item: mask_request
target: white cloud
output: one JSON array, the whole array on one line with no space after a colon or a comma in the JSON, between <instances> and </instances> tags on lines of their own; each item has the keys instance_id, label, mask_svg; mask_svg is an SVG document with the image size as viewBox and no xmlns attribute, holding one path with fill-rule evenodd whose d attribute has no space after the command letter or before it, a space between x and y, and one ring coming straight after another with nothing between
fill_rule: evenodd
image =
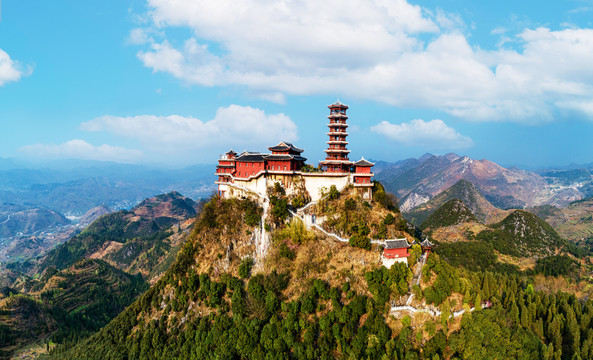
<instances>
[{"instance_id":1,"label":"white cloud","mask_svg":"<svg viewBox=\"0 0 593 360\"><path fill-rule=\"evenodd\" d=\"M398 124L394 124L384 121L371 127L371 131L385 136L390 139L408 146L420 146L432 149L445 150L467 148L473 146L473 141L468 137L461 135L452 128L446 125L442 120L436 119L426 122L420 119L416 119L406 123Z\"/></svg>"},{"instance_id":2,"label":"white cloud","mask_svg":"<svg viewBox=\"0 0 593 360\"><path fill-rule=\"evenodd\" d=\"M83 140L78 139L74 139L61 144L35 144L22 147L20 151L37 158L60 159L76 159L123 162L133 162L139 160L143 155L141 151L133 149L129 149L105 144L97 146L91 144Z\"/></svg>"},{"instance_id":3,"label":"white cloud","mask_svg":"<svg viewBox=\"0 0 593 360\"><path fill-rule=\"evenodd\" d=\"M586 101L593 96L593 29L566 29L554 32L546 28L528 29L517 35L499 28L493 30L493 36L503 35L499 45L512 44L517 49L484 50L471 44L463 33L467 28L459 17L439 10L427 10L402 0L346 0L242 1L222 0L216 1L148 0L151 23L147 29L133 31L131 37L138 43L147 42L137 56L145 65L157 72L166 72L187 83L211 86L239 85L248 88L250 93L281 104L286 95L318 95L346 96L375 100L402 107L420 107L440 109L460 118L476 121L508 120L534 123L553 120L564 108L564 104ZM193 30L193 35L182 44L165 36L169 27L185 27Z\"/></svg>"},{"instance_id":4,"label":"white cloud","mask_svg":"<svg viewBox=\"0 0 593 360\"><path fill-rule=\"evenodd\" d=\"M218 108L214 120L204 121L195 118L176 115L165 116L143 115L127 117L103 116L81 124L81 130L94 132L106 131L119 136L138 139L147 147L155 151L171 153L172 154L186 152L193 149L218 152L232 145L237 149L258 147L270 144L271 139L293 141L297 140L297 127L285 114L278 114L268 115L262 110L254 108L235 105Z\"/></svg>"},{"instance_id":5,"label":"white cloud","mask_svg":"<svg viewBox=\"0 0 593 360\"><path fill-rule=\"evenodd\" d=\"M7 53L0 48L0 87L7 83L13 81L17 81L22 77L22 72L17 68L17 64L13 61Z\"/></svg>"}]
</instances>

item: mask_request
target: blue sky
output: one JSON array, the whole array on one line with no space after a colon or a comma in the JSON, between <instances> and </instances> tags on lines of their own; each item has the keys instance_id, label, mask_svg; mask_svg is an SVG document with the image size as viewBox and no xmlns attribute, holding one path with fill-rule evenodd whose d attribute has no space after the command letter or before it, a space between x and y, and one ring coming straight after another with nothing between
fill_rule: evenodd
<instances>
[{"instance_id":1,"label":"blue sky","mask_svg":"<svg viewBox=\"0 0 593 360\"><path fill-rule=\"evenodd\" d=\"M127 162L183 165L214 162L217 155L229 148L259 150L285 139L304 148L311 164L320 161L325 147L327 106L338 98L349 105L351 157L393 161L433 153L454 152L507 165L533 167L593 163L593 1L519 1L480 2L460 0L430 1L379 0L207 1L54 1L2 0L0 30L0 157L44 159L75 158Z\"/></svg>"}]
</instances>

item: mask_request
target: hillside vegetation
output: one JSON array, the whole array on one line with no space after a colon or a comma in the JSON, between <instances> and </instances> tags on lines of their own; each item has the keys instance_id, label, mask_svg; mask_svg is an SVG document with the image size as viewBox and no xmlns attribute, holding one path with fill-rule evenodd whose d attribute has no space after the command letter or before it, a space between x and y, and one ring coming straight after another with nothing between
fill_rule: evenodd
<instances>
[{"instance_id":1,"label":"hillside vegetation","mask_svg":"<svg viewBox=\"0 0 593 360\"><path fill-rule=\"evenodd\" d=\"M564 244L563 240L551 226L533 214L522 210L516 210L500 222L492 225L491 229L485 230L478 234L477 238L492 244L496 250L502 253L517 256L542 255L551 255Z\"/></svg>"},{"instance_id":2,"label":"hillside vegetation","mask_svg":"<svg viewBox=\"0 0 593 360\"><path fill-rule=\"evenodd\" d=\"M324 221L322 226L329 232L334 233L343 238L350 239L352 244L359 247L370 249L370 239L402 238L406 237L413 241L415 233L415 227L407 222L400 214L397 204L397 199L391 194L386 193L381 183L375 182L373 190L374 201L365 201L357 194L354 188L348 187L340 193L334 188L329 190L328 196L312 207L308 211Z\"/></svg>"},{"instance_id":3,"label":"hillside vegetation","mask_svg":"<svg viewBox=\"0 0 593 360\"><path fill-rule=\"evenodd\" d=\"M50 268L40 279L30 279L23 285L27 288L24 294L12 289L3 299L0 295L0 325L11 335L0 341L0 351L7 353L31 341L50 336L52 341L60 343L73 342L95 332L105 325L149 287L141 276L133 276L114 268L101 260L82 260L66 270L58 271Z\"/></svg>"},{"instance_id":4,"label":"hillside vegetation","mask_svg":"<svg viewBox=\"0 0 593 360\"><path fill-rule=\"evenodd\" d=\"M468 222L478 222L478 220L464 202L458 199L453 199L448 201L434 212L428 216L428 218L422 223L421 228L425 229L451 226Z\"/></svg>"},{"instance_id":5,"label":"hillside vegetation","mask_svg":"<svg viewBox=\"0 0 593 360\"><path fill-rule=\"evenodd\" d=\"M196 215L202 206L174 192L145 200L130 211L122 211L102 216L95 221L84 231L59 247L37 263L31 260L26 263L15 262L8 264L2 274L5 287L5 300L0 302L0 312L8 316L0 318L0 326L7 335L4 342L0 342L0 350L9 353L27 343L41 340L64 344L72 344L97 331L129 305L168 269L186 238ZM30 320L30 316L39 317L42 324L38 325Z\"/></svg>"},{"instance_id":6,"label":"hillside vegetation","mask_svg":"<svg viewBox=\"0 0 593 360\"><path fill-rule=\"evenodd\" d=\"M549 294L539 291L528 277L488 272L450 265L435 254L430 255L423 270L420 286L414 288L417 307L424 303L439 309L442 314L433 318L424 313L411 316L389 314L389 304L407 292L411 278L410 268L400 263L389 269L380 267L376 252L349 246L310 232L295 220L279 221L271 231L270 251L262 262L250 256L258 241L260 210L249 200L213 198L204 208L191 236L166 274L141 297L98 333L72 347L59 346L52 350L53 359L218 359L222 358L377 359L420 359L481 358L486 354L492 359L593 358L593 301L580 302L573 296L561 292ZM475 307L475 312L464 314L462 319L451 317L452 312ZM282 201L276 199L269 212L281 215ZM372 210L381 205L369 201ZM354 200L356 209L365 202Z\"/></svg>"},{"instance_id":7,"label":"hillside vegetation","mask_svg":"<svg viewBox=\"0 0 593 360\"><path fill-rule=\"evenodd\" d=\"M171 227L195 216L199 205L175 192L147 199L129 211L121 211L101 216L77 236L48 253L46 257L42 260L38 272L52 266L58 269L63 269L71 265L79 259L93 256L103 258L119 268L128 270L134 261L147 252L154 252L152 259L156 262L166 253L170 246L165 240L173 234ZM151 266L157 265L152 262Z\"/></svg>"}]
</instances>

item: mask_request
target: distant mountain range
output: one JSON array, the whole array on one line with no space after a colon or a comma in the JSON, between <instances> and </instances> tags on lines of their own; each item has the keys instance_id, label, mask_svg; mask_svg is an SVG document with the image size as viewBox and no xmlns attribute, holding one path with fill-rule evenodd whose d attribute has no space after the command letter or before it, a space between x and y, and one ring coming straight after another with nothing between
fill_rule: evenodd
<instances>
[{"instance_id":1,"label":"distant mountain range","mask_svg":"<svg viewBox=\"0 0 593 360\"><path fill-rule=\"evenodd\" d=\"M449 188L461 179L467 180L474 184L487 200L495 206L502 209L515 208L524 208L547 204L563 207L574 201L593 195L593 177L589 168L565 169L546 169L535 172L512 168L506 168L487 160L477 160L451 153L440 156L427 154L417 159L409 159L393 163L378 162L375 169L375 178L383 183L386 189L396 194L400 199L400 206L403 211L408 211L427 202L438 194Z\"/></svg>"},{"instance_id":2,"label":"distant mountain range","mask_svg":"<svg viewBox=\"0 0 593 360\"><path fill-rule=\"evenodd\" d=\"M194 199L209 196L214 189L214 165L197 165L181 169L170 169L103 162L76 162L69 163L50 163L47 167L29 168L0 168L0 202L12 203L28 207L44 207L65 215L81 215L93 207L104 205L116 210L130 208L145 198L173 190L178 191Z\"/></svg>"}]
</instances>

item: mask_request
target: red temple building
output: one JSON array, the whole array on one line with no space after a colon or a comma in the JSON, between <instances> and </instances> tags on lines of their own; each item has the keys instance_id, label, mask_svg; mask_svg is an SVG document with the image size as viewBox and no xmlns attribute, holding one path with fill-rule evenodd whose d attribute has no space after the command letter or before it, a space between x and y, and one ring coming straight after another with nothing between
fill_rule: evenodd
<instances>
[{"instance_id":1,"label":"red temple building","mask_svg":"<svg viewBox=\"0 0 593 360\"><path fill-rule=\"evenodd\" d=\"M340 190L349 184L358 189L364 198L370 199L372 195L372 179L373 175L371 168L375 165L363 158L355 163L351 162L348 157L350 150L347 149L347 117L346 112L348 106L338 102L328 106L330 110L329 120L328 145L326 159L320 162L321 172L305 172L301 171L307 159L302 156L303 150L287 142L281 142L275 146L268 147L269 153L250 152L246 151L238 155L232 150L220 156L216 172L219 196L227 197L234 196L243 196L250 192L265 194L269 182L281 182L290 194L297 177L301 180L313 200L318 200L324 190L334 185Z\"/></svg>"},{"instance_id":2,"label":"red temple building","mask_svg":"<svg viewBox=\"0 0 593 360\"><path fill-rule=\"evenodd\" d=\"M407 264L407 259L410 255L409 253L409 249L411 246L405 238L399 239L385 240L385 247L383 251L382 258L382 262L385 267L389 269L394 263L399 262L403 262Z\"/></svg>"}]
</instances>

